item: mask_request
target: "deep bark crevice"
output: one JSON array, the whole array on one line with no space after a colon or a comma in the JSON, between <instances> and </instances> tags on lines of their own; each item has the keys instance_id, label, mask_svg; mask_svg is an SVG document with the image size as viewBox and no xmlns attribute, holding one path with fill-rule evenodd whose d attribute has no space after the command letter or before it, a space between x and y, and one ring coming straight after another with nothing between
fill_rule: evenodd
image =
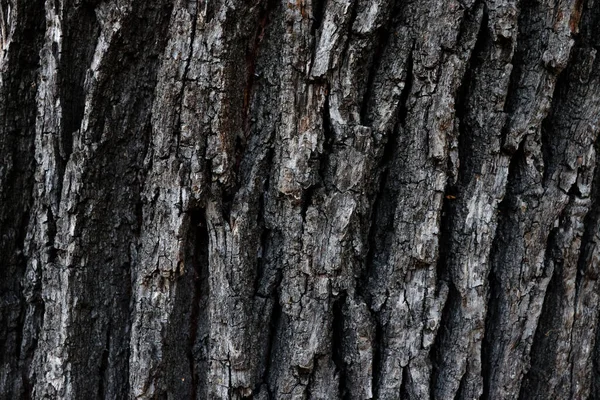
<instances>
[{"instance_id":1,"label":"deep bark crevice","mask_svg":"<svg viewBox=\"0 0 600 400\"><path fill-rule=\"evenodd\" d=\"M343 293L338 298L333 301L332 310L333 317L332 318L331 343L331 356L334 364L339 375L339 398L343 400L347 400L348 392L346 385L346 368L344 358L345 344L344 346L345 331L344 327L345 321L344 322L345 315L344 310L347 294Z\"/></svg>"},{"instance_id":2,"label":"deep bark crevice","mask_svg":"<svg viewBox=\"0 0 600 400\"><path fill-rule=\"evenodd\" d=\"M471 56L467 62L465 72L456 96L455 114L458 121L458 149L459 167L457 173L456 194L452 193L455 196L459 195L477 172L479 161L475 152L477 138L473 135L473 121L471 120L469 99L474 91L475 82L486 59L489 55L489 49L491 37L489 33L489 18L487 8L488 7L484 6L482 19L480 25L475 44L471 52Z\"/></svg>"},{"instance_id":3,"label":"deep bark crevice","mask_svg":"<svg viewBox=\"0 0 600 400\"><path fill-rule=\"evenodd\" d=\"M275 344L277 330L281 323L282 315L282 308L278 300L278 296L272 297L273 303L269 325L268 327L269 331L268 336L268 343L267 350L265 354L265 367L262 376L262 382L267 389L270 399L273 398L272 395L269 382L269 376L271 372L271 368L273 367L273 360L274 354L273 352Z\"/></svg>"},{"instance_id":4,"label":"deep bark crevice","mask_svg":"<svg viewBox=\"0 0 600 400\"><path fill-rule=\"evenodd\" d=\"M384 51L389 46L390 37L393 33L390 29L391 24L389 19L375 32L374 49L370 57L370 67L368 70L368 75L366 87L360 107L360 124L366 126L371 126L372 122L368 120L369 105L374 87L374 82L382 63Z\"/></svg>"},{"instance_id":5,"label":"deep bark crevice","mask_svg":"<svg viewBox=\"0 0 600 400\"><path fill-rule=\"evenodd\" d=\"M203 362L198 357L197 347L203 340L198 334L199 328L207 328L208 321L207 304L209 297L209 240L208 228L204 209L198 208L190 210L190 226L191 234L189 238L188 256L192 269L191 279L193 283L192 287L191 306L187 350L186 350L192 382L191 381L190 399L196 399L201 395L206 383L205 371L201 369Z\"/></svg>"},{"instance_id":6,"label":"deep bark crevice","mask_svg":"<svg viewBox=\"0 0 600 400\"><path fill-rule=\"evenodd\" d=\"M109 349L111 345L110 341L111 339L111 331L110 327L106 331L105 351L102 353L99 371L98 399L102 399L106 398L106 389L108 381L106 374L108 370L109 356Z\"/></svg>"},{"instance_id":7,"label":"deep bark crevice","mask_svg":"<svg viewBox=\"0 0 600 400\"><path fill-rule=\"evenodd\" d=\"M86 87L86 73L91 63L100 33L100 26L96 18L94 7L89 4L83 3L81 5L65 10L64 21L63 44L60 54L58 70L59 88L59 98L61 102L62 110L61 132L59 141L60 153L63 163L59 176L62 177L66 161L68 160L72 151L73 139L73 134L80 128L85 109Z\"/></svg>"},{"instance_id":8,"label":"deep bark crevice","mask_svg":"<svg viewBox=\"0 0 600 400\"><path fill-rule=\"evenodd\" d=\"M327 2L332 0L315 0L312 6L312 21L313 23L311 27L311 33L313 36L317 36L316 32L320 29L325 13Z\"/></svg>"}]
</instances>

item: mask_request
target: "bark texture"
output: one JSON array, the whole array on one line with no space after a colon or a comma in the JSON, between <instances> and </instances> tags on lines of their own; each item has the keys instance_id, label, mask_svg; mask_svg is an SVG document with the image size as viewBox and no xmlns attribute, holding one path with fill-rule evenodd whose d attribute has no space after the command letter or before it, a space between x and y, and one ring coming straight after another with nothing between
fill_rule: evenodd
<instances>
[{"instance_id":1,"label":"bark texture","mask_svg":"<svg viewBox=\"0 0 600 400\"><path fill-rule=\"evenodd\" d=\"M0 399L600 399L600 173L597 169L600 119L600 2L591 0L0 0Z\"/></svg>"}]
</instances>

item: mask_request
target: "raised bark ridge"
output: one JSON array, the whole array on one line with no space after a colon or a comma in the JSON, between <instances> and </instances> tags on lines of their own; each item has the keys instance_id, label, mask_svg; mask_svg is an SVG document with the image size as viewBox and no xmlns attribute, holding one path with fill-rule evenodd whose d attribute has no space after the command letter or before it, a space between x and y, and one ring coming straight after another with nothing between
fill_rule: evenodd
<instances>
[{"instance_id":1,"label":"raised bark ridge","mask_svg":"<svg viewBox=\"0 0 600 400\"><path fill-rule=\"evenodd\" d=\"M599 287L600 243L600 174L596 170L600 107L600 7L595 0L449 0L398 1L384 0L172 0L0 0L0 357L0 399L187 399L600 399Z\"/></svg>"}]
</instances>

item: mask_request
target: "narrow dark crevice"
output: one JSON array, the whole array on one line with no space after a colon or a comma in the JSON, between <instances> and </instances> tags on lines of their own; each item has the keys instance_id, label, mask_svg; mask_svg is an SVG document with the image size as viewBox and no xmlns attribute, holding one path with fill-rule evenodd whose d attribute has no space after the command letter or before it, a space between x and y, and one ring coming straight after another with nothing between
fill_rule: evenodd
<instances>
[{"instance_id":1,"label":"narrow dark crevice","mask_svg":"<svg viewBox=\"0 0 600 400\"><path fill-rule=\"evenodd\" d=\"M597 268L592 259L594 250L597 245L596 239L598 235L598 230L600 226L600 140L596 140L594 145L596 149L596 167L590 195L593 200L583 221L584 228L581 240L578 262L577 263L576 290L576 300L578 297L583 280L585 276L591 276L597 278Z\"/></svg>"},{"instance_id":2,"label":"narrow dark crevice","mask_svg":"<svg viewBox=\"0 0 600 400\"><path fill-rule=\"evenodd\" d=\"M524 89L519 85L523 85L520 81L526 67L525 63L529 52L538 50L529 48L531 41L527 42L530 36L534 36L537 32L531 32L527 31L530 27L528 19L534 7L536 7L536 2L530 1L520 1L521 10L517 21L518 30L515 47L511 63L513 67L510 76L505 98L504 111L508 116L518 112L518 108L522 106L520 98L515 95ZM501 148L509 154L513 154L518 149L510 146L506 143L509 132L510 124L510 119L506 120L501 133Z\"/></svg>"},{"instance_id":3,"label":"narrow dark crevice","mask_svg":"<svg viewBox=\"0 0 600 400\"><path fill-rule=\"evenodd\" d=\"M283 311L278 299L280 297L275 293L273 300L273 304L271 312L271 316L269 326L268 341L267 350L265 354L264 363L265 367L262 376L262 382L268 391L268 399L274 399L273 395L271 392L271 385L270 378L275 362L276 350L278 346L277 339L278 341L278 333L283 325ZM280 277L280 282L283 277ZM259 387L257 391L261 388Z\"/></svg>"},{"instance_id":4,"label":"narrow dark crevice","mask_svg":"<svg viewBox=\"0 0 600 400\"><path fill-rule=\"evenodd\" d=\"M121 362L123 367L119 372L125 378L121 380L121 387L116 392L125 396L130 386L129 362L131 354L131 348L129 344L131 341L131 328L132 324L134 299L133 292L133 284L131 279L132 273L132 261L130 257L128 262L124 263L123 267L122 278L123 296L121 300L121 309L123 310L124 318L122 325L118 328L121 330L122 338L115 341L115 348L120 347L121 353L117 355L117 358L122 358Z\"/></svg>"},{"instance_id":5,"label":"narrow dark crevice","mask_svg":"<svg viewBox=\"0 0 600 400\"><path fill-rule=\"evenodd\" d=\"M331 155L335 138L335 132L331 122L330 113L329 93L330 89L328 84L326 90L327 95L325 99L323 107L322 122L323 138L322 151L319 156L319 176L322 186L330 190L332 189L332 184L326 180L327 175L327 169L329 166L329 156Z\"/></svg>"},{"instance_id":6,"label":"narrow dark crevice","mask_svg":"<svg viewBox=\"0 0 600 400\"><path fill-rule=\"evenodd\" d=\"M254 286L254 296L264 297L267 295L261 292L261 282L265 274L265 262L266 254L271 251L271 247L273 240L272 235L273 231L264 227L263 223L260 235L259 244L259 249L257 257L257 270L255 275Z\"/></svg>"},{"instance_id":7,"label":"narrow dark crevice","mask_svg":"<svg viewBox=\"0 0 600 400\"><path fill-rule=\"evenodd\" d=\"M366 86L360 106L360 124L364 126L371 126L373 121L368 117L373 106L372 102L374 94L373 93L376 88L376 79L385 66L381 63L386 59L386 51L389 52L394 46L395 36L399 36L397 30L399 26L404 26L406 17L404 14L409 7L408 3L400 2L394 2L386 14L385 19L377 30L371 35L373 36L369 54ZM399 101L400 107L406 107L406 103L412 84L412 78L414 39L411 45L411 50L408 54L405 88L403 88Z\"/></svg>"},{"instance_id":8,"label":"narrow dark crevice","mask_svg":"<svg viewBox=\"0 0 600 400\"><path fill-rule=\"evenodd\" d=\"M481 348L481 371L483 383L483 392L480 400L488 400L490 389L492 369L492 335L493 333L488 330L491 329L491 321L495 320L498 313L499 304L496 300L499 298L499 294L502 290L501 284L494 272L490 269L487 280L489 287L484 335ZM499 238L499 230L497 230L496 236L492 244L492 253L496 247L497 249Z\"/></svg>"},{"instance_id":9,"label":"narrow dark crevice","mask_svg":"<svg viewBox=\"0 0 600 400\"><path fill-rule=\"evenodd\" d=\"M436 291L436 295L440 293L443 282L450 282L451 279L449 274L448 265L448 259L451 252L451 242L452 234L455 230L452 216L453 215L453 204L456 200L458 189L455 185L448 185L445 190L441 214L440 224L439 251L436 267L437 284Z\"/></svg>"},{"instance_id":10,"label":"narrow dark crevice","mask_svg":"<svg viewBox=\"0 0 600 400\"><path fill-rule=\"evenodd\" d=\"M29 374L29 368L38 344L38 337L37 333L42 329L44 323L45 309L45 304L41 298L39 295L39 299L35 301L35 310L33 319L34 323L35 338L33 336L30 345L25 349L25 353L20 355L21 359L20 361L21 375L23 386L23 400L28 400L32 399L34 384L31 380Z\"/></svg>"},{"instance_id":11,"label":"narrow dark crevice","mask_svg":"<svg viewBox=\"0 0 600 400\"><path fill-rule=\"evenodd\" d=\"M256 270L254 285L254 294L257 295L260 293L260 283L264 276L265 272L265 261L268 253L269 253L272 240L272 230L268 228L265 219L265 214L266 210L265 205L265 198L269 192L270 183L269 172L272 168L273 164L275 151L272 147L268 149L264 164L264 170L265 172L262 190L258 198L257 226L260 233L260 238L258 242L259 250L258 250Z\"/></svg>"},{"instance_id":12,"label":"narrow dark crevice","mask_svg":"<svg viewBox=\"0 0 600 400\"><path fill-rule=\"evenodd\" d=\"M467 365L466 370L461 379L456 394L454 398L454 400L462 400L466 398L467 398L464 394L466 389L467 381L469 375L468 373L469 365L467 362Z\"/></svg>"},{"instance_id":13,"label":"narrow dark crevice","mask_svg":"<svg viewBox=\"0 0 600 400\"><path fill-rule=\"evenodd\" d=\"M379 315L376 315L375 322L375 336L373 346L372 378L373 398L375 399L379 398L379 386L381 379L381 374L383 358L383 345L384 337L385 333L384 328L380 321Z\"/></svg>"},{"instance_id":14,"label":"narrow dark crevice","mask_svg":"<svg viewBox=\"0 0 600 400\"><path fill-rule=\"evenodd\" d=\"M478 139L474 134L472 127L472 123L478 123L471 120L470 111L472 106L469 102L471 95L474 91L479 72L489 56L489 49L491 38L488 25L489 19L487 7L484 6L482 19L480 25L475 44L471 52L471 56L467 63L461 84L456 94L455 115L458 121L458 148L459 166L457 176L456 188L459 189L468 187L468 183L472 180L473 175L477 173L480 156L474 150L477 146L476 142ZM458 196L458 192L451 195Z\"/></svg>"},{"instance_id":15,"label":"narrow dark crevice","mask_svg":"<svg viewBox=\"0 0 600 400\"><path fill-rule=\"evenodd\" d=\"M28 203L24 212L21 217L21 221L17 232L16 243L16 264L21 276L24 276L27 269L27 260L24 253L25 242L30 219L31 217L31 205L33 198L32 196L28 196ZM19 312L18 325L16 329L15 350L15 358L20 361L23 339L23 331L25 327L25 317L27 305L23 296L23 283L19 281L19 292L20 308Z\"/></svg>"},{"instance_id":16,"label":"narrow dark crevice","mask_svg":"<svg viewBox=\"0 0 600 400\"><path fill-rule=\"evenodd\" d=\"M408 365L402 369L402 382L400 387L399 398L400 399L410 399L409 386L409 380L410 378L408 369Z\"/></svg>"},{"instance_id":17,"label":"narrow dark crevice","mask_svg":"<svg viewBox=\"0 0 600 400\"><path fill-rule=\"evenodd\" d=\"M572 115L572 104L577 101L577 97L580 93L580 86L585 85L591 79L589 70L585 72L586 67L590 68L598 67L596 62L593 67L590 61L590 52L580 50L581 37L577 36L569 57L568 67L558 76L552 97L552 103L548 114L542 122L541 133L541 141L542 157L544 168L542 180L544 187L548 187L553 174L563 161L565 149L569 140L564 131L565 124L575 124L578 119L578 115Z\"/></svg>"},{"instance_id":18,"label":"narrow dark crevice","mask_svg":"<svg viewBox=\"0 0 600 400\"><path fill-rule=\"evenodd\" d=\"M347 387L346 366L344 360L344 341L345 337L344 322L344 310L346 302L347 293L343 292L338 298L333 301L332 310L333 317L332 324L331 351L332 360L336 367L339 377L339 399L347 399L349 395L349 391Z\"/></svg>"},{"instance_id":19,"label":"narrow dark crevice","mask_svg":"<svg viewBox=\"0 0 600 400\"><path fill-rule=\"evenodd\" d=\"M390 36L396 33L390 29L391 19L389 18L374 34L374 42L373 49L370 55L367 83L361 104L360 115L360 124L364 126L371 126L372 121L368 120L368 108L370 100L373 95L374 84L378 71L380 70L383 59L384 52L387 48L390 41Z\"/></svg>"},{"instance_id":20,"label":"narrow dark crevice","mask_svg":"<svg viewBox=\"0 0 600 400\"><path fill-rule=\"evenodd\" d=\"M475 34L476 39L480 37L482 21L478 15L481 10L482 12L485 5L484 0L475 0L471 6L467 7L463 5L465 8L458 31L456 42L456 48L466 50L469 55L472 55L474 48L470 50L467 46L471 42L473 34ZM470 59L465 61L469 63ZM465 84L464 78L462 84ZM472 28L476 27L476 31Z\"/></svg>"},{"instance_id":21,"label":"narrow dark crevice","mask_svg":"<svg viewBox=\"0 0 600 400\"><path fill-rule=\"evenodd\" d=\"M60 178L64 173L64 168L72 151L73 135L80 127L84 115L86 91L85 85L86 73L92 61L100 31L100 27L95 14L94 6L83 2L78 6L68 8L64 11L63 38L58 69L58 78L59 96L62 107L61 129L59 143L59 151L62 161L59 173ZM57 179L60 184L62 179Z\"/></svg>"},{"instance_id":22,"label":"narrow dark crevice","mask_svg":"<svg viewBox=\"0 0 600 400\"><path fill-rule=\"evenodd\" d=\"M274 0L265 0L257 18L257 28L253 39L249 41L249 46L246 51L246 84L244 90L242 118L242 123L245 140L247 140L250 130L250 121L249 114L256 76L256 66L261 50L261 46L268 24L271 22L272 16L271 14L275 8Z\"/></svg>"},{"instance_id":23,"label":"narrow dark crevice","mask_svg":"<svg viewBox=\"0 0 600 400\"><path fill-rule=\"evenodd\" d=\"M308 209L312 203L314 197L318 190L322 186L311 185L306 189L302 191L301 203L301 207L300 214L302 219L306 224L306 216Z\"/></svg>"},{"instance_id":24,"label":"narrow dark crevice","mask_svg":"<svg viewBox=\"0 0 600 400\"><path fill-rule=\"evenodd\" d=\"M311 35L316 38L317 32L320 28L324 18L327 4L329 0L314 0L312 7L312 21L313 23L311 27ZM318 38L315 39L318 40Z\"/></svg>"},{"instance_id":25,"label":"narrow dark crevice","mask_svg":"<svg viewBox=\"0 0 600 400\"><path fill-rule=\"evenodd\" d=\"M592 376L591 380L592 384L588 400L595 400L600 399L600 315L597 315L597 320L596 327L594 348L592 351Z\"/></svg>"},{"instance_id":26,"label":"narrow dark crevice","mask_svg":"<svg viewBox=\"0 0 600 400\"><path fill-rule=\"evenodd\" d=\"M413 54L414 48L414 42L408 56L406 63L407 68L406 73L406 80L405 85L400 96L399 102L398 115L398 123L401 127L405 127L408 114L409 111L408 106L408 100L411 93L414 81L413 73L414 65L414 58Z\"/></svg>"},{"instance_id":27,"label":"narrow dark crevice","mask_svg":"<svg viewBox=\"0 0 600 400\"><path fill-rule=\"evenodd\" d=\"M195 351L196 344L198 340L198 329L200 324L205 325L208 323L208 309L205 304L208 300L209 292L209 286L208 282L209 274L209 241L208 228L204 209L197 208L190 211L190 230L192 231L190 236L191 266L192 266L193 292L191 300L191 306L187 350L187 355L192 382L191 387L190 399L197 399L199 392L199 386L205 382L205 377L202 375L207 372L201 369L197 362Z\"/></svg>"},{"instance_id":28,"label":"narrow dark crevice","mask_svg":"<svg viewBox=\"0 0 600 400\"><path fill-rule=\"evenodd\" d=\"M99 381L98 386L98 399L105 399L107 394L106 389L109 383L108 378L109 357L111 344L111 329L109 325L106 331L105 348L101 356L101 360L100 365L98 376Z\"/></svg>"},{"instance_id":29,"label":"narrow dark crevice","mask_svg":"<svg viewBox=\"0 0 600 400\"><path fill-rule=\"evenodd\" d=\"M322 150L318 156L318 181L302 191L301 206L300 214L303 220L305 221L306 213L311 204L315 195L319 193L325 188L329 190L333 189L332 183L325 178L331 175L326 172L329 167L329 158L333 150L333 146L335 138L335 134L331 125L329 113L329 96L326 96L323 108L322 120L323 138Z\"/></svg>"},{"instance_id":30,"label":"narrow dark crevice","mask_svg":"<svg viewBox=\"0 0 600 400\"><path fill-rule=\"evenodd\" d=\"M456 204L461 188L458 181L465 174L465 170L461 170L465 161L470 159L472 154L466 150L472 147L472 140L467 129L466 119L468 106L467 101L476 70L483 61L479 54L484 52L485 38L480 32L487 23L485 12L479 24L476 43L471 51L460 85L455 93L455 117L457 121L458 136L459 170L455 172L458 176L450 176L445 187L441 213L439 247L439 253L436 265L437 291L438 295L444 281L449 283L451 279L448 270L448 258L451 252L451 241L453 237L452 233L455 232L455 218L457 214ZM476 13L481 2L477 1L470 10L466 11L462 21L459 33L458 42L465 40L468 32L467 23L473 23L475 16L470 13ZM450 157L448 157L447 171L453 171Z\"/></svg>"},{"instance_id":31,"label":"narrow dark crevice","mask_svg":"<svg viewBox=\"0 0 600 400\"><path fill-rule=\"evenodd\" d=\"M541 133L540 137L542 157L544 168L542 180L543 187L547 187L550 183L550 179L558 166L558 161L563 157L564 147L560 144L566 142L560 133L556 131L558 128L553 114L558 113L558 118L565 118L560 116L564 111L561 103L564 101L568 88L569 76L567 69L566 73L559 75L552 98L555 99L547 116L542 122L541 127Z\"/></svg>"}]
</instances>

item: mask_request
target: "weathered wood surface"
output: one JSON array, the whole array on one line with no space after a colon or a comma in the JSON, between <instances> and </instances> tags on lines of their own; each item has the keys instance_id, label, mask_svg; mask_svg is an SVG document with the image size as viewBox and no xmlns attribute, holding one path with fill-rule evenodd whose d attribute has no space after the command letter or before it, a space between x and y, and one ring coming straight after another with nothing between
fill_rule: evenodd
<instances>
[{"instance_id":1,"label":"weathered wood surface","mask_svg":"<svg viewBox=\"0 0 600 400\"><path fill-rule=\"evenodd\" d=\"M597 0L214 0L0 0L0 399L600 399L599 287L600 257L600 171L596 171L600 108L600 5Z\"/></svg>"}]
</instances>

